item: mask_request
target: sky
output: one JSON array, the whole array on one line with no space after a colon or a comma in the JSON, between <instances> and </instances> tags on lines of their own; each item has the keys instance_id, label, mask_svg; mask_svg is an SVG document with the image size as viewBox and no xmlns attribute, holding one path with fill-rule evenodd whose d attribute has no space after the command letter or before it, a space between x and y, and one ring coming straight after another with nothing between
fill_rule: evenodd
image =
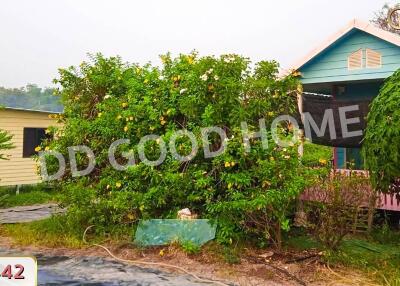
<instances>
[{"instance_id":1,"label":"sky","mask_svg":"<svg viewBox=\"0 0 400 286\"><path fill-rule=\"evenodd\" d=\"M228 0L116 0L112 1L94 0L1 0L0 8L0 86L11 87L20 87L32 82L42 87L52 86L52 81L57 75L58 68L78 65L87 58L87 54L100 52L107 56L119 55L125 61L143 64L149 62L159 64L159 55L169 52L175 55L196 50L202 55L216 55L234 53L248 57L254 62L262 60L277 60L286 69L331 35L355 18L367 21L387 2L396 3L385 0L296 0L248 0L244 1Z\"/></svg>"}]
</instances>

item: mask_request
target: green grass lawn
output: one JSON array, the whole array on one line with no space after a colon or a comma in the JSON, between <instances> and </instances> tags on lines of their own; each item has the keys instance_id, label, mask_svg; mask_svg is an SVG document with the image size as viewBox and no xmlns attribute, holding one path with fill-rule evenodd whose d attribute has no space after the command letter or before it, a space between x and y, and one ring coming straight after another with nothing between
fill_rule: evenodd
<instances>
[{"instance_id":1,"label":"green grass lawn","mask_svg":"<svg viewBox=\"0 0 400 286\"><path fill-rule=\"evenodd\" d=\"M389 285L393 286L400 285L400 244L381 244L373 241L369 241L358 239L347 239L343 244L339 252L331 254L327 259L332 263L339 263L348 266L355 266L360 269L364 269L371 273L374 273L377 279L385 285Z\"/></svg>"},{"instance_id":2,"label":"green grass lawn","mask_svg":"<svg viewBox=\"0 0 400 286\"><path fill-rule=\"evenodd\" d=\"M324 259L331 265L339 265L349 267L353 267L365 271L367 275L368 275L382 285L393 286L400 286L400 239L391 241L392 242L380 243L372 238L368 238L349 237L344 241L339 250L335 252L329 251L325 251ZM314 248L323 250L320 244L307 236L295 236L288 239L287 247L302 250ZM395 237L400 238L400 235Z\"/></svg>"},{"instance_id":3,"label":"green grass lawn","mask_svg":"<svg viewBox=\"0 0 400 286\"><path fill-rule=\"evenodd\" d=\"M58 194L55 190L49 188L43 185L37 185L35 186L26 186L21 188L19 194L17 195L14 188L0 188L0 208L6 208L10 207L32 205L37 204L41 204L51 202L56 202Z\"/></svg>"},{"instance_id":4,"label":"green grass lawn","mask_svg":"<svg viewBox=\"0 0 400 286\"><path fill-rule=\"evenodd\" d=\"M0 226L1 231L7 236L12 238L18 245L29 246L37 246L58 247L79 248L83 246L84 244L81 238L73 235L64 230L64 220L56 216L44 220L27 223L15 224L11 224Z\"/></svg>"},{"instance_id":5,"label":"green grass lawn","mask_svg":"<svg viewBox=\"0 0 400 286\"><path fill-rule=\"evenodd\" d=\"M65 231L65 219L60 216L56 216L43 220L29 223L0 225L1 232L8 236L12 237L18 244L25 245L44 245L56 247L61 246L74 248L82 246L82 239L71 235ZM16 194L15 188L0 188L0 208L6 208L18 206L22 206L55 202L59 202L59 193L55 190L43 184L37 184L39 185L26 186L20 187L20 193Z\"/></svg>"}]
</instances>

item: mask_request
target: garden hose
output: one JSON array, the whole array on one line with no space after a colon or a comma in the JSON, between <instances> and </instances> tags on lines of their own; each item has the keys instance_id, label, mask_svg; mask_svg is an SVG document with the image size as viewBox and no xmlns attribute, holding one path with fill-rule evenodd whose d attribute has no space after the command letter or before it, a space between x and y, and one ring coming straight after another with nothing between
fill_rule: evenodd
<instances>
[{"instance_id":1,"label":"garden hose","mask_svg":"<svg viewBox=\"0 0 400 286\"><path fill-rule=\"evenodd\" d=\"M115 255L106 247L100 244L92 243L91 244L87 242L86 237L87 231L94 227L94 225L91 225L85 229L82 239L84 243L101 248L107 252L112 258L118 261L131 264L138 266L141 265L156 266L168 268L176 269L189 275L195 279L196 280L203 283L212 283L218 285L225 286L229 286L231 285L220 281L208 279L204 279L199 277L195 274L181 267L174 265L164 263L150 262L143 261L137 260L132 260L120 258Z\"/></svg>"}]
</instances>

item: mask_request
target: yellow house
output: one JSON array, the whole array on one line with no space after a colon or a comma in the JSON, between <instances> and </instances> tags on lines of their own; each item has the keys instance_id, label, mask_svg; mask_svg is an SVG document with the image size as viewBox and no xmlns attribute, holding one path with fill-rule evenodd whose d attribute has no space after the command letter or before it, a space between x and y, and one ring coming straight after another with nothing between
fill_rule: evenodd
<instances>
[{"instance_id":1,"label":"yellow house","mask_svg":"<svg viewBox=\"0 0 400 286\"><path fill-rule=\"evenodd\" d=\"M35 153L35 149L46 135L45 131L48 127L57 125L56 120L48 117L52 112L15 108L6 108L0 110L0 129L7 131L13 135L12 141L15 147L14 149L3 151L9 160L0 160L0 186L8 186L30 184L34 184L40 182L40 178L37 174L37 168L35 160L31 158Z\"/></svg>"}]
</instances>

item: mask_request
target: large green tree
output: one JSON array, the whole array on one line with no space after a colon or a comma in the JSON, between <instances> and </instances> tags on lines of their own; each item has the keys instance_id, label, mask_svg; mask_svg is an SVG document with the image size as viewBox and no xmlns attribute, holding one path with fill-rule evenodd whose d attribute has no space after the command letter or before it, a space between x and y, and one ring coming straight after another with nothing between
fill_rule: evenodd
<instances>
[{"instance_id":1,"label":"large green tree","mask_svg":"<svg viewBox=\"0 0 400 286\"><path fill-rule=\"evenodd\" d=\"M89 62L83 62L80 66L60 70L60 92L65 109L64 114L59 118L63 125L62 129L51 129L57 135L52 142L45 143L43 147L60 152L68 157L67 147L74 145L86 145L94 151L96 158L96 167L90 175L85 177L71 177L70 164L61 182L61 188L67 192L65 203L69 204L71 224L76 223L77 228L90 224L96 224L98 228L132 222L142 218L174 218L178 210L186 207L206 218L214 219L218 226L218 236L221 241L228 242L245 234L280 243L280 231L289 227L289 212L297 195L303 190L305 179L297 154L297 146L280 147L272 140L268 132L268 146L264 146L258 139L243 143L241 123L246 121L250 135L260 130L259 119L264 118L266 126L269 130L273 119L280 114L293 114L296 110L296 92L299 82L291 76L278 78L278 64L274 62L258 62L252 69L248 59L235 55L224 55L220 57L199 57L195 53L172 58L169 54L162 56L162 66L126 64L118 58L105 58L100 55L93 56ZM200 149L190 161L180 162L174 159L169 152L161 165L152 167L145 164L138 158L138 144L143 136L150 134L160 135L167 144L175 131L184 129L194 132ZM120 151L135 153L136 164L125 171L117 171L111 168L107 155L111 143L121 138L129 138L131 142L120 147ZM227 151L213 158L206 158L202 151L205 143L201 140L201 127L219 126L226 132L227 138L223 142L219 136L211 136L211 149L215 151L223 144L227 143ZM183 157L189 154L192 145L186 136L176 139L176 148ZM160 156L157 140L145 145L145 152L148 158L154 159ZM284 137L291 132L291 126L283 122L278 127L278 133ZM77 156L78 168L85 168L87 161L86 156ZM52 164L49 156L50 174L58 168L58 164ZM118 161L125 162L119 152Z\"/></svg>"}]
</instances>

